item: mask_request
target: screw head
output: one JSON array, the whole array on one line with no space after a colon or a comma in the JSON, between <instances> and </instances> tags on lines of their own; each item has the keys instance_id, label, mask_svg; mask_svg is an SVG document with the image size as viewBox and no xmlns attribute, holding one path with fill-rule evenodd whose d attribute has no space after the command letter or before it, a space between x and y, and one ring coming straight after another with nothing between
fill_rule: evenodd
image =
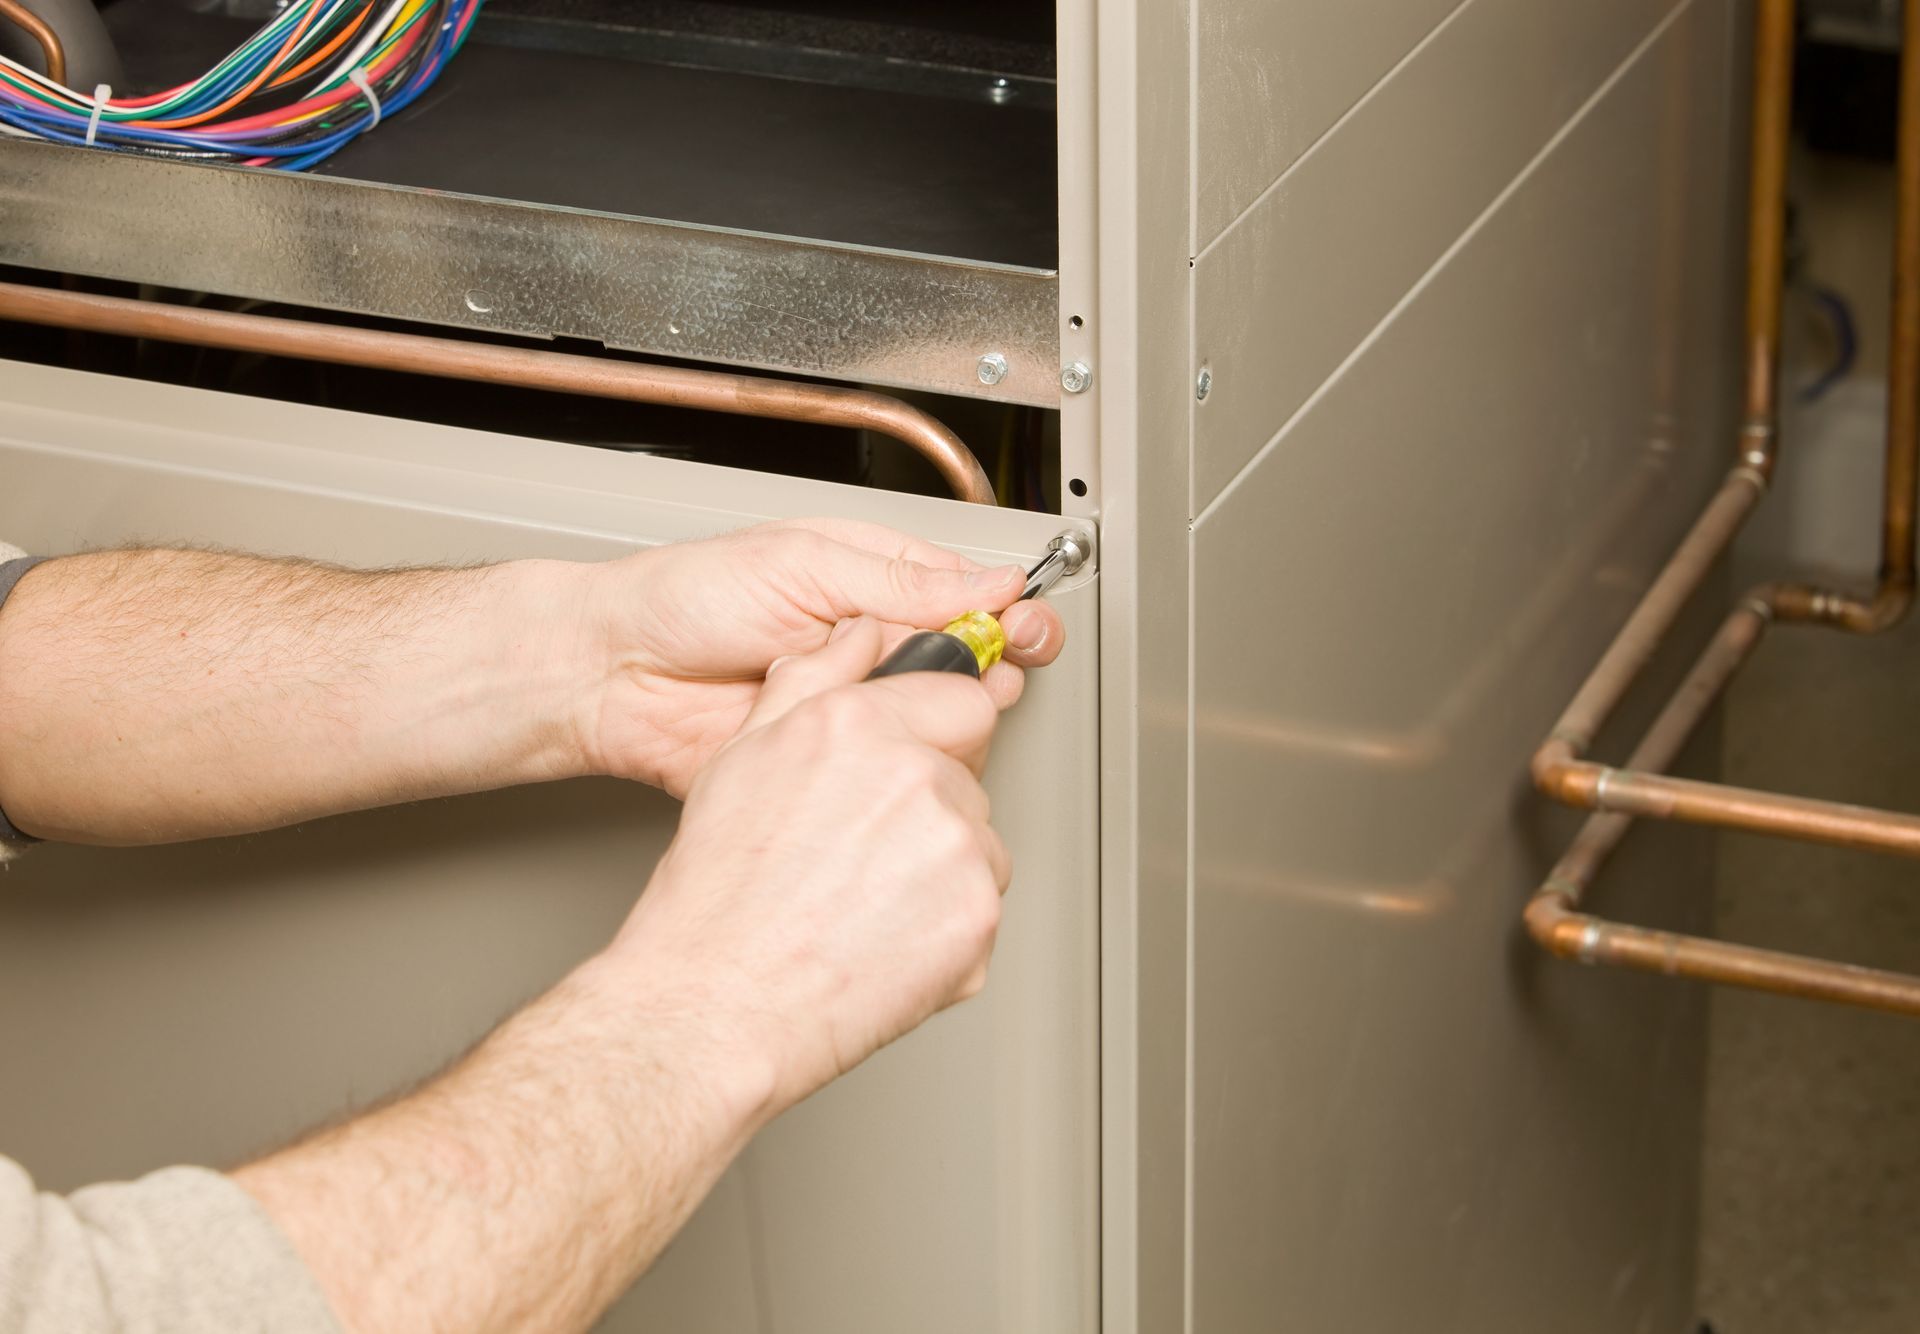
<instances>
[{"instance_id":1,"label":"screw head","mask_svg":"<svg viewBox=\"0 0 1920 1334\"><path fill-rule=\"evenodd\" d=\"M1202 402L1209 396L1213 381L1212 373L1209 368L1203 367L1198 374L1195 387L1196 399Z\"/></svg>"},{"instance_id":2,"label":"screw head","mask_svg":"<svg viewBox=\"0 0 1920 1334\"><path fill-rule=\"evenodd\" d=\"M1015 96L1015 91L1005 77L993 79L987 90L987 96L990 101L996 104L1004 104L1010 101Z\"/></svg>"},{"instance_id":3,"label":"screw head","mask_svg":"<svg viewBox=\"0 0 1920 1334\"><path fill-rule=\"evenodd\" d=\"M1000 353L988 353L979 358L976 370L978 380L984 385L996 385L1004 379L1009 369L1007 359Z\"/></svg>"},{"instance_id":4,"label":"screw head","mask_svg":"<svg viewBox=\"0 0 1920 1334\"><path fill-rule=\"evenodd\" d=\"M464 296L464 303L471 312L478 314L490 313L494 307L494 299L489 293L481 289L473 289L466 292Z\"/></svg>"},{"instance_id":5,"label":"screw head","mask_svg":"<svg viewBox=\"0 0 1920 1334\"><path fill-rule=\"evenodd\" d=\"M1074 394L1082 393L1091 386L1093 372L1085 362L1077 361L1064 366L1060 375L1060 384L1066 392Z\"/></svg>"}]
</instances>

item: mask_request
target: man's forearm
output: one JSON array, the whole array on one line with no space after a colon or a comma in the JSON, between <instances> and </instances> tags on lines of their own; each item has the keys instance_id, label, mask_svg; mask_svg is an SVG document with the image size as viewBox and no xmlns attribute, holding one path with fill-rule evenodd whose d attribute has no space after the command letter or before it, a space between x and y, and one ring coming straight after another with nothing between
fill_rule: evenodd
<instances>
[{"instance_id":1,"label":"man's forearm","mask_svg":"<svg viewBox=\"0 0 1920 1334\"><path fill-rule=\"evenodd\" d=\"M153 550L98 553L50 561L27 574L0 612L0 808L24 832L50 838L111 843L167 841L272 827L352 808L565 776L580 771L578 626L563 564L528 562L474 569L367 572L209 552Z\"/></svg>"},{"instance_id":2,"label":"man's forearm","mask_svg":"<svg viewBox=\"0 0 1920 1334\"><path fill-rule=\"evenodd\" d=\"M694 996L638 995L625 971L603 958L589 963L486 1040L452 1071L394 1104L239 1170L235 1179L272 1215L306 1261L345 1327L356 1334L427 1329L530 1332L584 1330L658 1255L752 1133L771 1113L769 1072L726 1049L693 1010Z\"/></svg>"}]
</instances>

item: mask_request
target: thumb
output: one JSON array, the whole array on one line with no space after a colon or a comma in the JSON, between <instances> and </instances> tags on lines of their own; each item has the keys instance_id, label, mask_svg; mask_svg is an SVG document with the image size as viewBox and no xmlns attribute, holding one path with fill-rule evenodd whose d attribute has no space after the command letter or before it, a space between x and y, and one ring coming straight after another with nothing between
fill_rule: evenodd
<instances>
[{"instance_id":1,"label":"thumb","mask_svg":"<svg viewBox=\"0 0 1920 1334\"><path fill-rule=\"evenodd\" d=\"M878 621L865 617L841 623L825 646L811 653L779 659L769 668L765 683L740 729L741 736L769 724L804 701L827 690L860 681L879 663L883 648L882 627Z\"/></svg>"},{"instance_id":2,"label":"thumb","mask_svg":"<svg viewBox=\"0 0 1920 1334\"><path fill-rule=\"evenodd\" d=\"M893 558L836 543L831 558L816 565L809 573L834 618L870 616L901 625L935 629L965 612L976 608L998 612L1018 597L1024 582L1024 571L1016 564L995 568L946 568L901 558Z\"/></svg>"}]
</instances>

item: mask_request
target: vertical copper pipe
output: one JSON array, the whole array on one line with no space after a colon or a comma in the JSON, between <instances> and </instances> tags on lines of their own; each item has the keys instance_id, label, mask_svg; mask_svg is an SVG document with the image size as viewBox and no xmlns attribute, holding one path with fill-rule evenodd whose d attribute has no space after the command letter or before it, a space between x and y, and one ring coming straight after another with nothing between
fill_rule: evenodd
<instances>
[{"instance_id":1,"label":"vertical copper pipe","mask_svg":"<svg viewBox=\"0 0 1920 1334\"><path fill-rule=\"evenodd\" d=\"M24 31L39 45L43 53L47 76L54 82L64 85L67 77L65 52L58 35L52 28L18 0L0 0L0 18L5 18Z\"/></svg>"},{"instance_id":2,"label":"vertical copper pipe","mask_svg":"<svg viewBox=\"0 0 1920 1334\"><path fill-rule=\"evenodd\" d=\"M1569 772L1660 646L1691 597L1738 533L1768 484L1776 458L1777 388L1785 248L1785 197L1790 127L1794 0L1759 0L1755 39L1749 156L1745 414L1731 473L1572 700L1533 759L1532 771L1537 787L1559 800L1576 800L1578 783Z\"/></svg>"},{"instance_id":3,"label":"vertical copper pipe","mask_svg":"<svg viewBox=\"0 0 1920 1334\"><path fill-rule=\"evenodd\" d=\"M1915 578L1915 526L1916 490L1920 485L1920 2L1907 0L1904 11L1896 166L1896 201L1885 484L1885 505L1881 585L1911 593Z\"/></svg>"},{"instance_id":4,"label":"vertical copper pipe","mask_svg":"<svg viewBox=\"0 0 1920 1334\"><path fill-rule=\"evenodd\" d=\"M1794 12L1793 0L1759 0L1754 47L1748 219L1745 419L1742 426L1740 460L1770 478L1776 450L1778 369L1785 256L1786 184L1790 130Z\"/></svg>"}]
</instances>

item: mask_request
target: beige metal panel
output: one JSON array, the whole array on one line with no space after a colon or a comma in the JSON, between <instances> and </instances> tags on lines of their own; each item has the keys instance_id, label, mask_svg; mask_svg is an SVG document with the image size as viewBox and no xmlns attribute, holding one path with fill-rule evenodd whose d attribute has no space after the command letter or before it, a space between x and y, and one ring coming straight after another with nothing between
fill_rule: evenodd
<instances>
[{"instance_id":1,"label":"beige metal panel","mask_svg":"<svg viewBox=\"0 0 1920 1334\"><path fill-rule=\"evenodd\" d=\"M241 839L129 852L42 846L9 870L0 900L1 1147L58 1189L178 1161L229 1163L426 1074L611 936L673 828L675 804L642 788L592 781L438 802ZM1074 642L1003 726L987 785L1018 868L988 992L872 1062L762 1138L659 1267L607 1321L607 1329L839 1331L1094 1329L1097 1321L1097 898L1093 771L1097 578L1082 575L1056 592ZM370 563L543 555L597 559L652 541L718 531L760 514L829 513L888 520L993 560L1030 556L1060 527L1057 519L118 380L0 363L0 531L38 551L129 540L199 540Z\"/></svg>"},{"instance_id":2,"label":"beige metal panel","mask_svg":"<svg viewBox=\"0 0 1920 1334\"><path fill-rule=\"evenodd\" d=\"M1186 506L1192 398L1185 369L1190 291L1188 196L1190 7L1185 2L1136 0L1099 7L1098 262L1100 319L1096 376L1102 492L1101 673L1102 1318L1104 1334L1160 1334L1187 1326L1189 785L1187 755L1189 547ZM1095 261L1063 240L1062 271Z\"/></svg>"},{"instance_id":3,"label":"beige metal panel","mask_svg":"<svg viewBox=\"0 0 1920 1334\"><path fill-rule=\"evenodd\" d=\"M1195 371L1209 368L1213 386L1196 419L1195 512L1211 500L1359 345L1413 285L1668 14L1687 9L1673 0L1619 0L1543 3L1539 0L1472 0L1272 189L1196 265Z\"/></svg>"},{"instance_id":4,"label":"beige metal panel","mask_svg":"<svg viewBox=\"0 0 1920 1334\"><path fill-rule=\"evenodd\" d=\"M1198 247L1213 239L1418 45L1463 0L1196 0L1194 34L1197 141L1194 201Z\"/></svg>"},{"instance_id":5,"label":"beige metal panel","mask_svg":"<svg viewBox=\"0 0 1920 1334\"><path fill-rule=\"evenodd\" d=\"M1572 828L1528 792L1527 756L1725 468L1731 398L1728 2L1696 0L1200 522L1195 532L1194 1328L1608 1334L1689 1328L1703 1009L1701 993L1657 979L1602 976L1540 959L1519 933L1516 912ZM1633 840L1602 892L1630 920L1697 925L1705 911L1710 839ZM1669 684L1698 639L1665 663ZM1642 699L1637 726L1668 684Z\"/></svg>"}]
</instances>

